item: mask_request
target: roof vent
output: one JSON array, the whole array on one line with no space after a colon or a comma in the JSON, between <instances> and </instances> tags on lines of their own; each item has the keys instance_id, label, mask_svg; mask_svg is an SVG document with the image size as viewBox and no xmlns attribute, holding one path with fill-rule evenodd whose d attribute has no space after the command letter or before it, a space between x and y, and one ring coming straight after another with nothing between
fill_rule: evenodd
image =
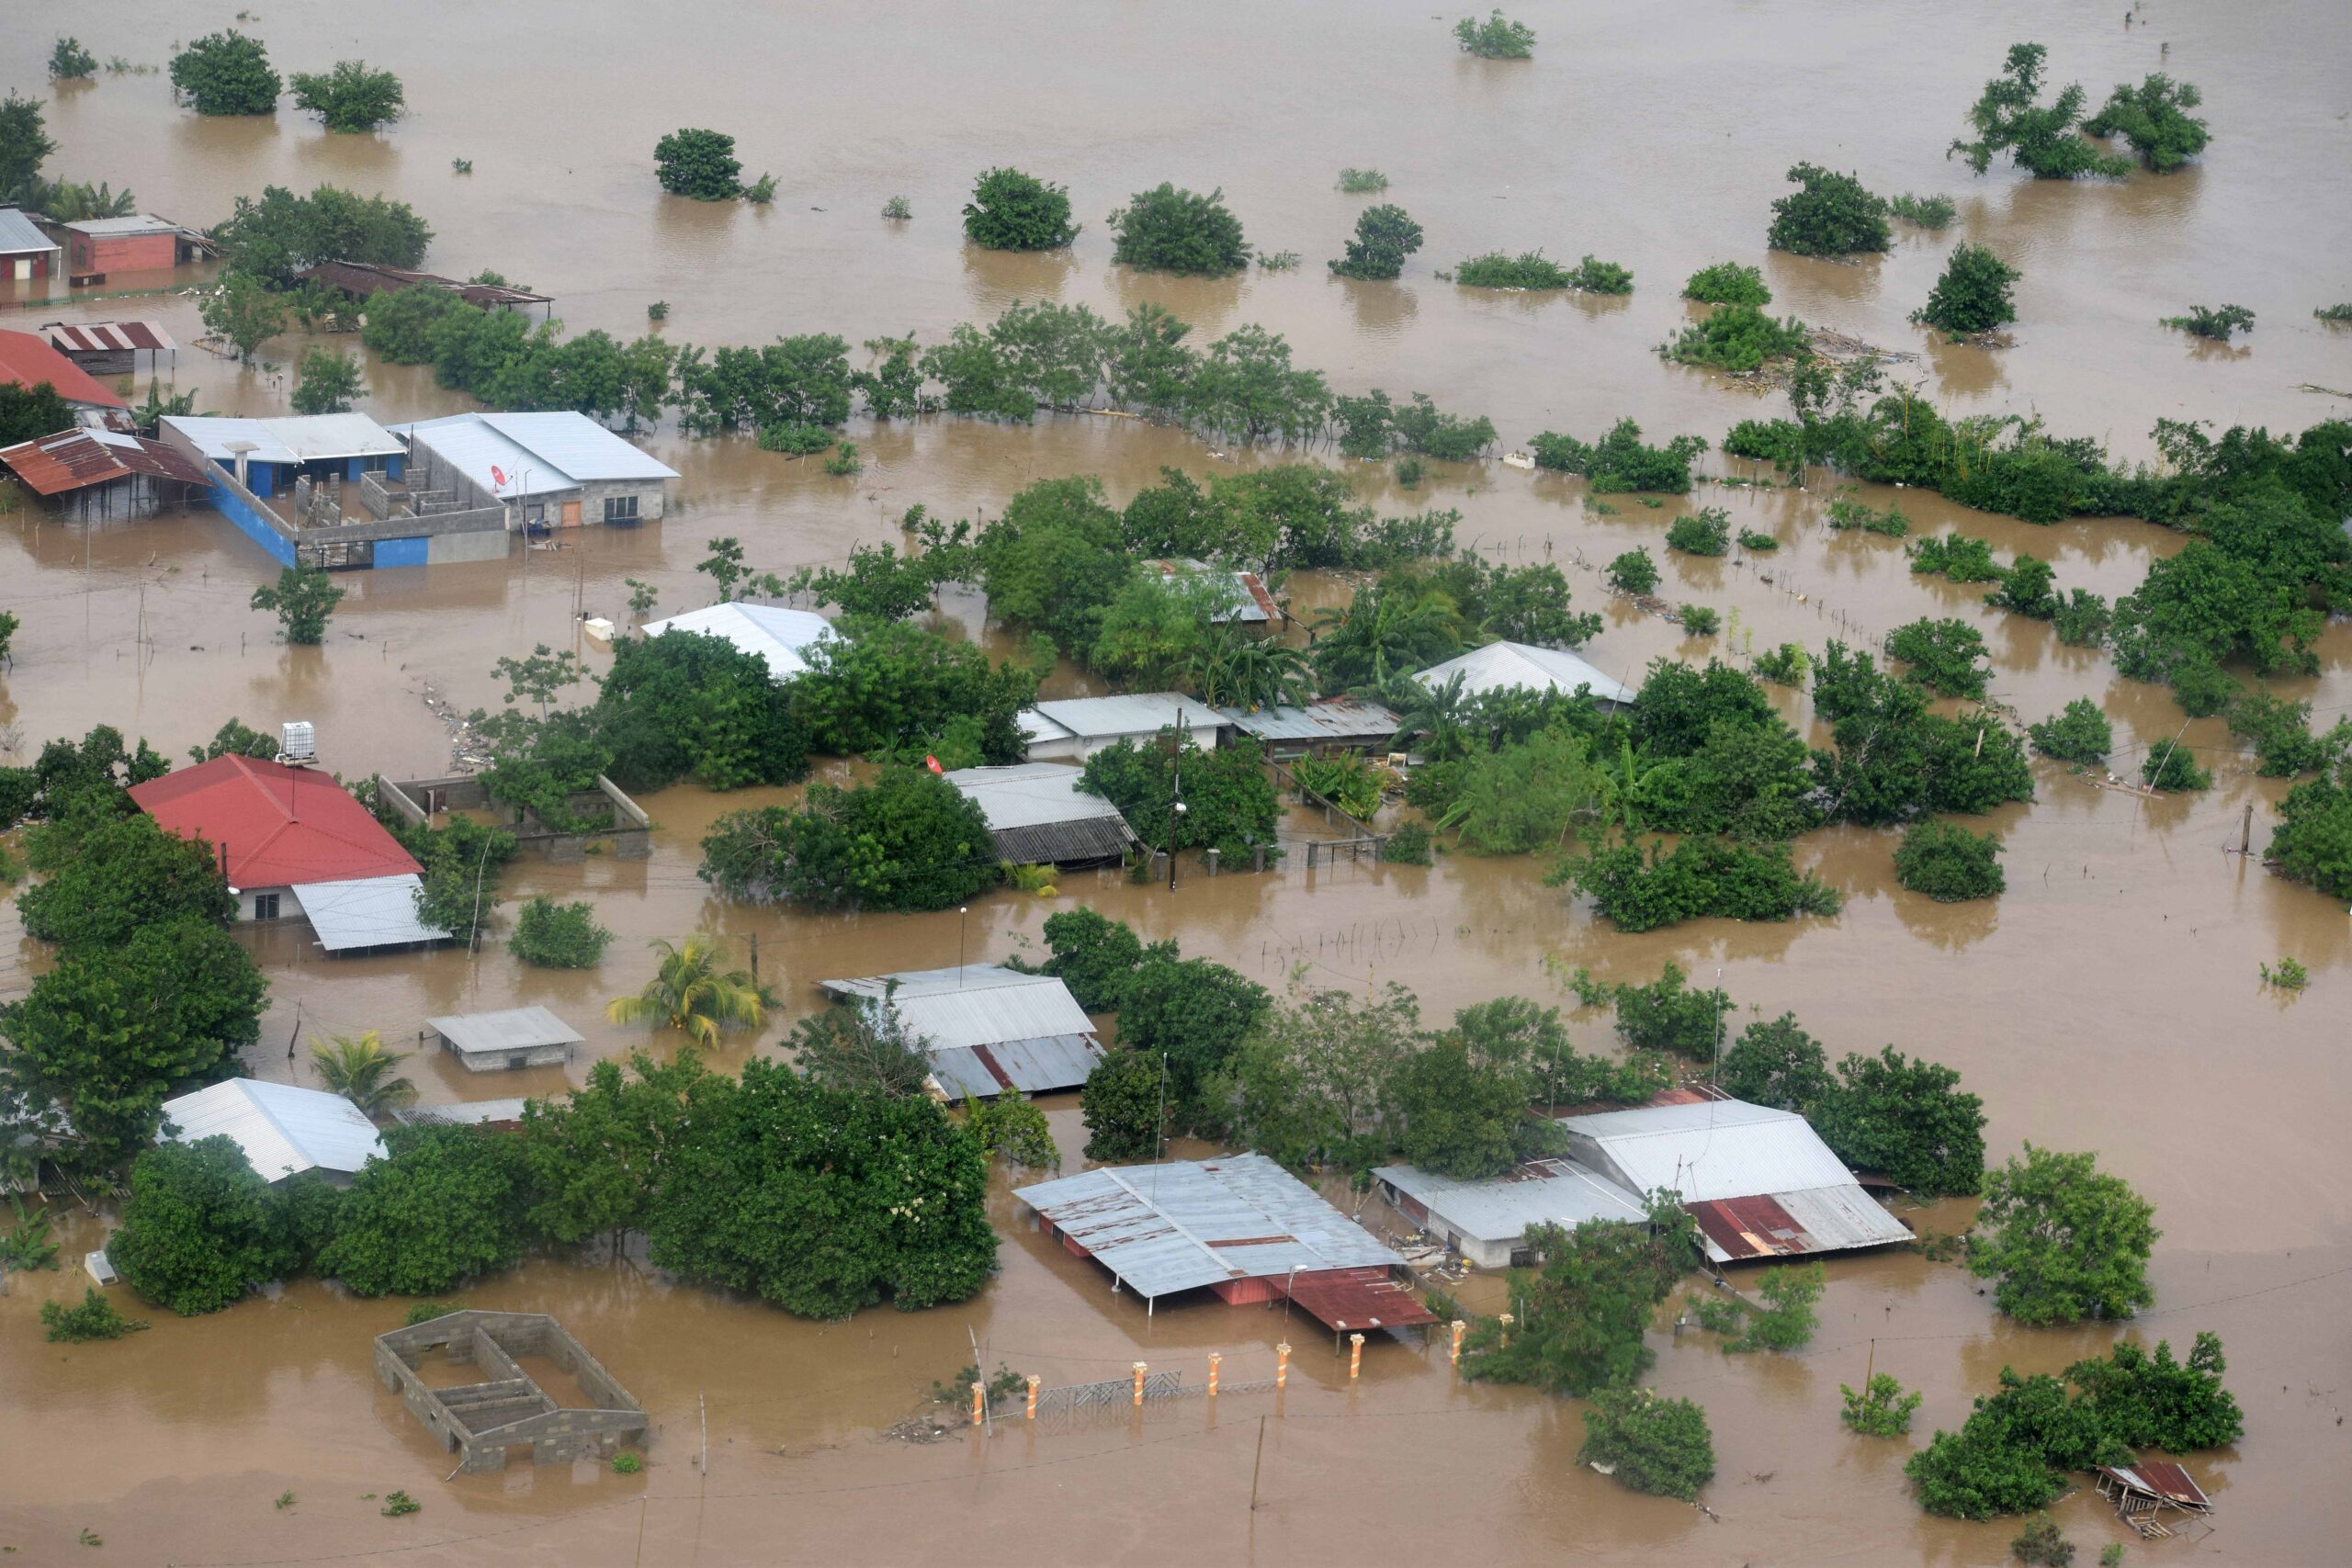
<instances>
[{"instance_id":1,"label":"roof vent","mask_svg":"<svg viewBox=\"0 0 2352 1568\"><path fill-rule=\"evenodd\" d=\"M278 761L286 763L305 763L316 760L314 726L309 721L289 721L281 724L281 743Z\"/></svg>"}]
</instances>

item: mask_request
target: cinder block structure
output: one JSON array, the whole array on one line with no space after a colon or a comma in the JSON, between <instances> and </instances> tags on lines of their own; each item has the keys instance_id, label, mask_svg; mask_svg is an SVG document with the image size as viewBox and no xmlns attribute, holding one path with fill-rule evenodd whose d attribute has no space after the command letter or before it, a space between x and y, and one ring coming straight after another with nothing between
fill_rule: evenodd
<instances>
[{"instance_id":1,"label":"cinder block structure","mask_svg":"<svg viewBox=\"0 0 2352 1568\"><path fill-rule=\"evenodd\" d=\"M503 1471L513 1447L528 1445L535 1463L557 1463L609 1455L632 1436L641 1442L650 1420L640 1405L551 1315L468 1309L383 1334L376 1339L375 1366L379 1378L448 1450L459 1452L468 1473ZM517 1357L544 1357L575 1380L592 1405L564 1407L521 1367ZM427 1355L439 1349L447 1362L474 1365L482 1374L481 1381L457 1386L431 1387L420 1371Z\"/></svg>"}]
</instances>

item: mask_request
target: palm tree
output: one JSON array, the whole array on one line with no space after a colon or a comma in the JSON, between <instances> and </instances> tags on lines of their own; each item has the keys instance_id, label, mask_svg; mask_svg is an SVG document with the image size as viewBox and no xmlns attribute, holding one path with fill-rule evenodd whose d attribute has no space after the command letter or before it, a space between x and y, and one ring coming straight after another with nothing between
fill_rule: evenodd
<instances>
[{"instance_id":1,"label":"palm tree","mask_svg":"<svg viewBox=\"0 0 2352 1568\"><path fill-rule=\"evenodd\" d=\"M333 1036L330 1043L313 1045L312 1055L327 1089L345 1098L371 1120L395 1105L414 1099L417 1089L394 1070L409 1055L386 1049L377 1031L369 1030L356 1037Z\"/></svg>"},{"instance_id":2,"label":"palm tree","mask_svg":"<svg viewBox=\"0 0 2352 1568\"><path fill-rule=\"evenodd\" d=\"M1219 627L1193 650L1183 670L1184 678L1200 693L1203 702L1212 706L1237 705L1260 708L1303 701L1311 690L1305 656L1298 650L1270 637L1246 637L1229 625Z\"/></svg>"},{"instance_id":3,"label":"palm tree","mask_svg":"<svg viewBox=\"0 0 2352 1568\"><path fill-rule=\"evenodd\" d=\"M1464 626L1458 607L1450 596L1436 589L1390 589L1385 584L1358 590L1348 608L1325 607L1316 617L1313 663L1325 691L1382 689L1393 674L1408 673L1450 656L1464 646Z\"/></svg>"},{"instance_id":4,"label":"palm tree","mask_svg":"<svg viewBox=\"0 0 2352 1568\"><path fill-rule=\"evenodd\" d=\"M716 1046L720 1030L727 1025L761 1026L771 997L746 970L718 971L718 947L709 935L695 931L677 945L658 938L649 945L662 955L656 975L637 996L615 998L606 1008L607 1020L616 1023L650 1022L688 1032L700 1045Z\"/></svg>"},{"instance_id":5,"label":"palm tree","mask_svg":"<svg viewBox=\"0 0 2352 1568\"><path fill-rule=\"evenodd\" d=\"M1474 741L1469 728L1476 700L1467 694L1465 676L1458 671L1441 685L1431 688L1406 674L1393 674L1381 693L1382 700L1398 716L1399 725L1391 747L1419 740L1421 752L1431 761L1456 760L1469 753Z\"/></svg>"}]
</instances>

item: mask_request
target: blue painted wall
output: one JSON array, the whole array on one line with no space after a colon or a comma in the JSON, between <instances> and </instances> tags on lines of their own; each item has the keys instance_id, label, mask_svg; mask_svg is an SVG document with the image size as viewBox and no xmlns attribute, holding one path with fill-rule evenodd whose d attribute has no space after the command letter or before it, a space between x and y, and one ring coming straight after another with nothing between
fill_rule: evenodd
<instances>
[{"instance_id":1,"label":"blue painted wall","mask_svg":"<svg viewBox=\"0 0 2352 1568\"><path fill-rule=\"evenodd\" d=\"M296 560L294 547L255 512L244 500L225 485L214 485L210 491L214 505L249 537L282 565L292 566ZM267 472L249 468L249 472Z\"/></svg>"},{"instance_id":2,"label":"blue painted wall","mask_svg":"<svg viewBox=\"0 0 2352 1568\"><path fill-rule=\"evenodd\" d=\"M423 566L428 563L428 539L424 536L378 540L374 547L374 565L378 568Z\"/></svg>"}]
</instances>

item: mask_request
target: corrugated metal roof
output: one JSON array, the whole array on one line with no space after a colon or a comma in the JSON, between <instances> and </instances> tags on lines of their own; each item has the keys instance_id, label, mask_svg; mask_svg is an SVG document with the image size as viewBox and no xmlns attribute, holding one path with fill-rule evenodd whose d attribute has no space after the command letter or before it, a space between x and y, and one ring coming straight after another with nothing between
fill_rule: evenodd
<instances>
[{"instance_id":1,"label":"corrugated metal roof","mask_svg":"<svg viewBox=\"0 0 2352 1568\"><path fill-rule=\"evenodd\" d=\"M238 1143L255 1172L270 1182L313 1168L355 1173L371 1157L383 1157L386 1152L375 1125L348 1100L337 1095L266 1080L237 1077L166 1101L162 1109L175 1142L191 1143L211 1135L227 1135Z\"/></svg>"},{"instance_id":2,"label":"corrugated metal roof","mask_svg":"<svg viewBox=\"0 0 2352 1568\"><path fill-rule=\"evenodd\" d=\"M1082 770L1074 766L1045 762L955 770L944 778L981 807L1000 856L1018 863L1062 863L1121 856L1136 837L1115 807L1109 800L1078 790Z\"/></svg>"},{"instance_id":3,"label":"corrugated metal roof","mask_svg":"<svg viewBox=\"0 0 2352 1568\"><path fill-rule=\"evenodd\" d=\"M2098 1471L2143 1494L2158 1496L2186 1507L2211 1508L2211 1500L2183 1466L2170 1461L2135 1461L2132 1464L2098 1467Z\"/></svg>"},{"instance_id":4,"label":"corrugated metal roof","mask_svg":"<svg viewBox=\"0 0 2352 1568\"><path fill-rule=\"evenodd\" d=\"M0 254L16 254L35 252L51 252L61 250L61 246L40 229L21 209L12 207L0 207Z\"/></svg>"},{"instance_id":5,"label":"corrugated metal roof","mask_svg":"<svg viewBox=\"0 0 2352 1568\"><path fill-rule=\"evenodd\" d=\"M210 461L233 461L227 442L253 442L250 461L279 464L339 460L355 457L401 456L407 451L401 442L364 412L254 418L218 416L164 416L159 423L182 434Z\"/></svg>"},{"instance_id":6,"label":"corrugated metal roof","mask_svg":"<svg viewBox=\"0 0 2352 1568\"><path fill-rule=\"evenodd\" d=\"M428 1025L460 1053L525 1050L538 1046L584 1043L584 1037L543 1006L527 1007L469 1014L429 1018Z\"/></svg>"},{"instance_id":7,"label":"corrugated metal roof","mask_svg":"<svg viewBox=\"0 0 2352 1568\"><path fill-rule=\"evenodd\" d=\"M1710 1256L1719 1262L1773 1257L1788 1257L1900 1244L1913 1240L1912 1233L1861 1189L1850 1182L1833 1186L1735 1199L1695 1201L1681 1205L1699 1222Z\"/></svg>"},{"instance_id":8,"label":"corrugated metal roof","mask_svg":"<svg viewBox=\"0 0 2352 1568\"><path fill-rule=\"evenodd\" d=\"M78 428L0 450L0 461L40 495L52 496L140 475L195 485L208 484L208 476L180 451L161 443L114 432Z\"/></svg>"},{"instance_id":9,"label":"corrugated metal roof","mask_svg":"<svg viewBox=\"0 0 2352 1568\"><path fill-rule=\"evenodd\" d=\"M1382 740L1395 734L1400 725L1398 716L1381 704L1350 697L1321 698L1304 706L1280 705L1254 710L1233 705L1217 710L1222 718L1246 733L1269 741L1296 740L1308 742Z\"/></svg>"},{"instance_id":10,"label":"corrugated metal roof","mask_svg":"<svg viewBox=\"0 0 2352 1568\"><path fill-rule=\"evenodd\" d=\"M1181 694L1164 693L1057 700L1035 704L1034 711L1070 734L1089 739L1150 736L1184 719L1196 731L1214 731L1222 721L1216 711Z\"/></svg>"},{"instance_id":11,"label":"corrugated metal roof","mask_svg":"<svg viewBox=\"0 0 2352 1568\"><path fill-rule=\"evenodd\" d=\"M596 422L573 411L528 412L468 412L404 424L402 430L495 495L521 494L523 468L531 469L530 494L541 494L593 481L677 479L679 474Z\"/></svg>"},{"instance_id":12,"label":"corrugated metal roof","mask_svg":"<svg viewBox=\"0 0 2352 1568\"><path fill-rule=\"evenodd\" d=\"M482 308L519 304L551 303L551 297L508 286L469 282L428 273L365 263L337 260L321 263L294 275L298 282L317 279L362 299L385 290L399 291L420 286L442 288Z\"/></svg>"},{"instance_id":13,"label":"corrugated metal roof","mask_svg":"<svg viewBox=\"0 0 2352 1568\"><path fill-rule=\"evenodd\" d=\"M1444 686L1457 672L1463 676L1465 695L1517 688L1573 694L1581 687L1589 688L1593 697L1602 702L1631 703L1636 695L1635 690L1611 677L1573 652L1513 642L1498 642L1481 647L1419 672L1412 678L1430 690Z\"/></svg>"},{"instance_id":14,"label":"corrugated metal roof","mask_svg":"<svg viewBox=\"0 0 2352 1568\"><path fill-rule=\"evenodd\" d=\"M178 233L181 226L155 215L143 214L75 220L61 225L68 230L95 238L133 236L158 233Z\"/></svg>"},{"instance_id":15,"label":"corrugated metal roof","mask_svg":"<svg viewBox=\"0 0 2352 1568\"><path fill-rule=\"evenodd\" d=\"M1396 1280L1385 1268L1375 1267L1304 1274L1285 1281L1283 1294L1335 1332L1380 1327L1402 1327L1438 1322L1437 1315L1426 1306L1416 1286Z\"/></svg>"},{"instance_id":16,"label":"corrugated metal roof","mask_svg":"<svg viewBox=\"0 0 2352 1568\"><path fill-rule=\"evenodd\" d=\"M1147 563L1165 578L1192 577L1212 577L1221 579L1226 589L1225 606L1210 614L1211 624L1242 623L1263 624L1272 621L1276 606L1260 577L1255 573L1215 568L1201 560L1186 558L1159 558Z\"/></svg>"},{"instance_id":17,"label":"corrugated metal roof","mask_svg":"<svg viewBox=\"0 0 2352 1568\"><path fill-rule=\"evenodd\" d=\"M781 682L808 671L809 665L804 655L808 649L837 634L823 617L813 613L765 605L729 603L691 611L646 625L643 630L650 637L675 631L722 637L741 650L761 658L767 664L773 679Z\"/></svg>"},{"instance_id":18,"label":"corrugated metal roof","mask_svg":"<svg viewBox=\"0 0 2352 1568\"><path fill-rule=\"evenodd\" d=\"M310 920L322 946L335 952L449 940L451 932L424 923L416 910L416 897L421 886L421 875L407 874L353 880L291 886L291 892Z\"/></svg>"},{"instance_id":19,"label":"corrugated metal roof","mask_svg":"<svg viewBox=\"0 0 2352 1568\"><path fill-rule=\"evenodd\" d=\"M392 1118L405 1125L478 1125L499 1122L520 1122L528 1101L525 1097L422 1106L403 1106L391 1111Z\"/></svg>"},{"instance_id":20,"label":"corrugated metal roof","mask_svg":"<svg viewBox=\"0 0 2352 1568\"><path fill-rule=\"evenodd\" d=\"M1098 1169L1018 1190L1015 1194L1130 1288L1150 1297L1228 1280L1340 1269L1396 1267L1403 1260L1268 1157L1246 1153L1214 1160Z\"/></svg>"},{"instance_id":21,"label":"corrugated metal roof","mask_svg":"<svg viewBox=\"0 0 2352 1568\"><path fill-rule=\"evenodd\" d=\"M1093 1026L1062 981L1052 976L1030 975L991 964L971 965L820 982L825 992L843 1000L876 1000L888 993L903 1022L933 1049L959 1048L1093 1033Z\"/></svg>"},{"instance_id":22,"label":"corrugated metal roof","mask_svg":"<svg viewBox=\"0 0 2352 1568\"><path fill-rule=\"evenodd\" d=\"M1532 1224L1551 1224L1571 1228L1591 1220L1640 1220L1647 1212L1639 1197L1601 1174L1572 1159L1557 1158L1532 1162L1504 1177L1475 1181L1459 1180L1408 1166L1385 1167L1375 1173L1380 1180L1422 1204L1432 1219L1441 1220L1464 1236L1482 1242L1500 1243L1518 1240Z\"/></svg>"},{"instance_id":23,"label":"corrugated metal roof","mask_svg":"<svg viewBox=\"0 0 2352 1568\"><path fill-rule=\"evenodd\" d=\"M1686 1202L1851 1184L1853 1177L1802 1117L1790 1111L1727 1100L1645 1107L1563 1118L1559 1123L1570 1138L1574 1156L1635 1191L1673 1190Z\"/></svg>"},{"instance_id":24,"label":"corrugated metal roof","mask_svg":"<svg viewBox=\"0 0 2352 1568\"><path fill-rule=\"evenodd\" d=\"M0 331L0 382L32 388L48 383L68 404L114 410L128 410L126 401L52 347L44 337L23 332Z\"/></svg>"},{"instance_id":25,"label":"corrugated metal roof","mask_svg":"<svg viewBox=\"0 0 2352 1568\"><path fill-rule=\"evenodd\" d=\"M232 885L251 889L390 877L422 868L369 811L328 773L232 754L200 762L130 787L130 799L170 831L213 844L224 852L226 875Z\"/></svg>"},{"instance_id":26,"label":"corrugated metal roof","mask_svg":"<svg viewBox=\"0 0 2352 1568\"><path fill-rule=\"evenodd\" d=\"M160 324L151 321L136 320L117 322L47 323L41 329L53 347L65 354L116 354L133 351L175 351L175 343Z\"/></svg>"},{"instance_id":27,"label":"corrugated metal roof","mask_svg":"<svg viewBox=\"0 0 2352 1568\"><path fill-rule=\"evenodd\" d=\"M1025 1094L1055 1092L1082 1086L1102 1056L1102 1048L1091 1033L1043 1037L967 1047L934 1048L925 1052L933 1075L944 1093L958 1100L967 1094L989 1099L1012 1089Z\"/></svg>"}]
</instances>

